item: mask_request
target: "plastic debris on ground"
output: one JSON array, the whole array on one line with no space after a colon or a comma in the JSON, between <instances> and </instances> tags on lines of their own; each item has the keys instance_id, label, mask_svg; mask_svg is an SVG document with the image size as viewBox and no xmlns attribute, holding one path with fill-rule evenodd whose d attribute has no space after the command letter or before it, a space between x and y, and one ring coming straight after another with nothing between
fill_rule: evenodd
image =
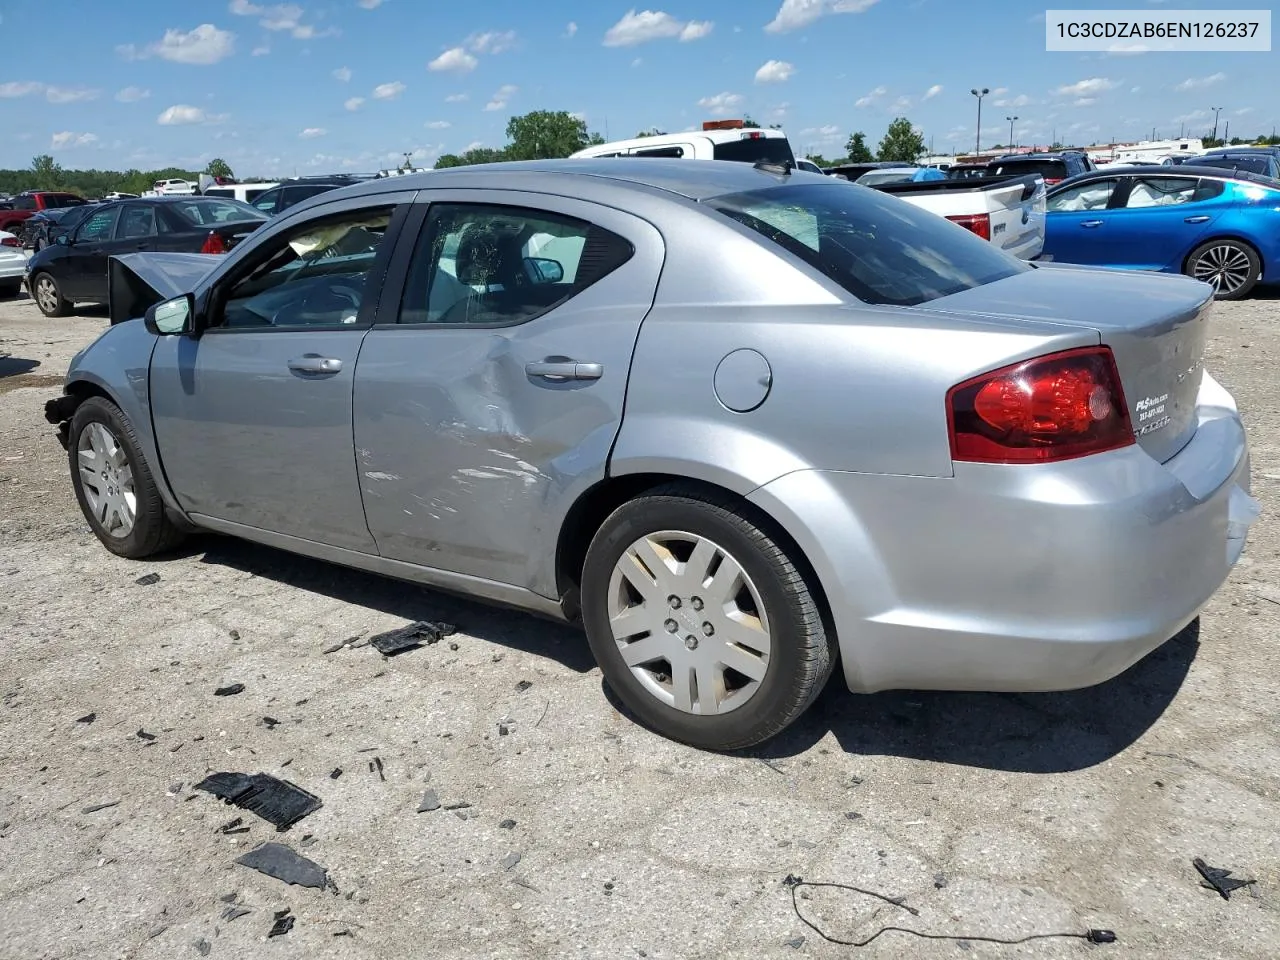
<instances>
[{"instance_id":1,"label":"plastic debris on ground","mask_svg":"<svg viewBox=\"0 0 1280 960\"><path fill-rule=\"evenodd\" d=\"M263 773L251 775L233 772L220 772L209 775L194 788L212 794L229 803L255 814L275 826L281 833L323 806L322 800L294 784Z\"/></svg>"},{"instance_id":2,"label":"plastic debris on ground","mask_svg":"<svg viewBox=\"0 0 1280 960\"><path fill-rule=\"evenodd\" d=\"M215 689L214 695L218 697L224 697L237 695L245 690L245 685L242 683L234 683L229 685Z\"/></svg>"},{"instance_id":3,"label":"plastic debris on ground","mask_svg":"<svg viewBox=\"0 0 1280 960\"><path fill-rule=\"evenodd\" d=\"M425 792L421 801L417 809L418 813L434 811L440 809L441 803L438 797L437 790L428 788Z\"/></svg>"},{"instance_id":4,"label":"plastic debris on ground","mask_svg":"<svg viewBox=\"0 0 1280 960\"><path fill-rule=\"evenodd\" d=\"M328 872L326 868L302 856L283 844L268 842L241 856L234 862L289 884L318 889L324 889L329 883Z\"/></svg>"},{"instance_id":5,"label":"plastic debris on ground","mask_svg":"<svg viewBox=\"0 0 1280 960\"><path fill-rule=\"evenodd\" d=\"M295 922L295 917L291 915L291 910L288 908L274 913L274 922L268 934L268 938L272 938L284 935L291 931Z\"/></svg>"},{"instance_id":6,"label":"plastic debris on ground","mask_svg":"<svg viewBox=\"0 0 1280 960\"><path fill-rule=\"evenodd\" d=\"M439 642L443 637L456 633L456 628L450 624L427 621L418 621L407 626L375 635L369 639L368 644L386 656L391 656L426 645L432 645Z\"/></svg>"},{"instance_id":7,"label":"plastic debris on ground","mask_svg":"<svg viewBox=\"0 0 1280 960\"><path fill-rule=\"evenodd\" d=\"M83 808L81 814L90 814L118 806L122 802L119 800L112 801L96 804Z\"/></svg>"},{"instance_id":8,"label":"plastic debris on ground","mask_svg":"<svg viewBox=\"0 0 1280 960\"><path fill-rule=\"evenodd\" d=\"M1257 884L1255 879L1241 879L1231 877L1232 871L1227 869L1211 867L1201 858L1197 857L1192 860L1193 865L1203 878L1205 882L1200 885L1206 888L1214 890L1225 900L1229 900L1231 892Z\"/></svg>"},{"instance_id":9,"label":"plastic debris on ground","mask_svg":"<svg viewBox=\"0 0 1280 960\"><path fill-rule=\"evenodd\" d=\"M84 716L77 718L76 722L83 724L92 724L96 719L96 713L92 712Z\"/></svg>"},{"instance_id":10,"label":"plastic debris on ground","mask_svg":"<svg viewBox=\"0 0 1280 960\"><path fill-rule=\"evenodd\" d=\"M159 574L153 572L140 577L135 580L135 583L140 586L149 586L160 582L161 578Z\"/></svg>"}]
</instances>

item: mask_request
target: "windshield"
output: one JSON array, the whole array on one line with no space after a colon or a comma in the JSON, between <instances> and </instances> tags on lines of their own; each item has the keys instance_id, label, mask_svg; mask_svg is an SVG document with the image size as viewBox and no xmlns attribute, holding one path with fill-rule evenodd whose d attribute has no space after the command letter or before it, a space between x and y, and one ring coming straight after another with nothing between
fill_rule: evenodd
<instances>
[{"instance_id":1,"label":"windshield","mask_svg":"<svg viewBox=\"0 0 1280 960\"><path fill-rule=\"evenodd\" d=\"M865 303L915 306L1032 269L1026 264L941 217L899 199L868 188L841 182L829 184L792 185L713 198L706 205L750 228L813 267Z\"/></svg>"},{"instance_id":2,"label":"windshield","mask_svg":"<svg viewBox=\"0 0 1280 960\"><path fill-rule=\"evenodd\" d=\"M1064 179L1068 174L1066 163L1061 160L1007 160L994 162L988 167L988 172L995 175L1008 174L1024 175L1037 174L1046 179Z\"/></svg>"},{"instance_id":3,"label":"windshield","mask_svg":"<svg viewBox=\"0 0 1280 960\"><path fill-rule=\"evenodd\" d=\"M197 198L169 203L168 208L173 210L189 223L196 226L203 226L229 222L248 221L263 221L269 219L263 212L247 204L231 199Z\"/></svg>"},{"instance_id":4,"label":"windshield","mask_svg":"<svg viewBox=\"0 0 1280 960\"><path fill-rule=\"evenodd\" d=\"M795 161L789 141L783 137L767 137L763 135L755 139L747 138L714 144L714 159L751 163L764 162L776 164Z\"/></svg>"}]
</instances>

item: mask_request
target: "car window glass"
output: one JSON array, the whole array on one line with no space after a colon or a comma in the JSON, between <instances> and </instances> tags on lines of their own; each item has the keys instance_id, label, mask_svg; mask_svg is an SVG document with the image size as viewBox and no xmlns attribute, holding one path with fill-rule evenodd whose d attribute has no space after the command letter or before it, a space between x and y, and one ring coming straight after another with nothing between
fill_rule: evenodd
<instances>
[{"instance_id":1,"label":"car window glass","mask_svg":"<svg viewBox=\"0 0 1280 960\"><path fill-rule=\"evenodd\" d=\"M272 188L253 201L252 206L264 213L268 214L272 214L276 212L283 192L281 188Z\"/></svg>"},{"instance_id":2,"label":"car window glass","mask_svg":"<svg viewBox=\"0 0 1280 960\"><path fill-rule=\"evenodd\" d=\"M176 214L189 224L196 227L251 220L264 220L267 216L253 207L235 200L227 200L211 198L195 198L169 202L167 209Z\"/></svg>"},{"instance_id":3,"label":"car window glass","mask_svg":"<svg viewBox=\"0 0 1280 960\"><path fill-rule=\"evenodd\" d=\"M13 199L13 210L35 210L37 206L36 198L27 196L20 196Z\"/></svg>"},{"instance_id":4,"label":"car window glass","mask_svg":"<svg viewBox=\"0 0 1280 960\"><path fill-rule=\"evenodd\" d=\"M1047 209L1051 212L1068 212L1089 211L1106 209L1118 182L1114 179L1094 181L1064 190L1048 198Z\"/></svg>"},{"instance_id":5,"label":"car window glass","mask_svg":"<svg viewBox=\"0 0 1280 960\"><path fill-rule=\"evenodd\" d=\"M357 323L368 276L386 232L392 212L390 207L347 212L341 216L312 220L271 241L266 256L248 276L236 282L226 296L221 325L231 328L292 327L348 327Z\"/></svg>"},{"instance_id":6,"label":"car window glass","mask_svg":"<svg viewBox=\"0 0 1280 960\"><path fill-rule=\"evenodd\" d=\"M96 212L87 218L76 232L76 240L81 241L91 242L110 239L120 210L119 206L111 206Z\"/></svg>"},{"instance_id":7,"label":"car window glass","mask_svg":"<svg viewBox=\"0 0 1280 960\"><path fill-rule=\"evenodd\" d=\"M125 208L121 214L116 236L121 239L143 238L157 235L155 209L153 205L145 205L132 205Z\"/></svg>"},{"instance_id":8,"label":"car window glass","mask_svg":"<svg viewBox=\"0 0 1280 960\"><path fill-rule=\"evenodd\" d=\"M633 251L629 242L607 230L575 218L525 208L471 205L443 205L436 207L419 237L398 319L399 323L500 324L523 322L547 312L610 273L629 259Z\"/></svg>"},{"instance_id":9,"label":"car window glass","mask_svg":"<svg viewBox=\"0 0 1280 960\"><path fill-rule=\"evenodd\" d=\"M1126 204L1126 208L1142 208L1185 204L1195 199L1198 181L1190 178L1141 178L1134 181Z\"/></svg>"},{"instance_id":10,"label":"car window glass","mask_svg":"<svg viewBox=\"0 0 1280 960\"><path fill-rule=\"evenodd\" d=\"M678 145L671 146L645 149L638 149L631 152L631 156L654 158L683 158L685 154L684 149Z\"/></svg>"}]
</instances>

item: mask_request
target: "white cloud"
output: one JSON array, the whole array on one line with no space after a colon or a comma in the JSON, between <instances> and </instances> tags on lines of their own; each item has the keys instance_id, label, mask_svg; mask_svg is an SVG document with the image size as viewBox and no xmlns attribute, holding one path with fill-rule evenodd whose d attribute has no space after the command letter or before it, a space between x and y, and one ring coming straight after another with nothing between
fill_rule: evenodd
<instances>
[{"instance_id":1,"label":"white cloud","mask_svg":"<svg viewBox=\"0 0 1280 960\"><path fill-rule=\"evenodd\" d=\"M1232 115L1243 116L1255 112L1255 108L1251 107L1246 107L1235 110Z\"/></svg>"},{"instance_id":2,"label":"white cloud","mask_svg":"<svg viewBox=\"0 0 1280 960\"><path fill-rule=\"evenodd\" d=\"M496 92L484 108L485 111L499 111L505 109L511 97L518 92L518 87L511 85L504 85Z\"/></svg>"},{"instance_id":3,"label":"white cloud","mask_svg":"<svg viewBox=\"0 0 1280 960\"><path fill-rule=\"evenodd\" d=\"M51 140L51 148L58 149L92 145L98 141L98 137L91 133L77 133L69 131L54 133Z\"/></svg>"},{"instance_id":4,"label":"white cloud","mask_svg":"<svg viewBox=\"0 0 1280 960\"><path fill-rule=\"evenodd\" d=\"M115 96L116 100L123 103L133 103L150 97L151 93L150 90L134 86L129 86L119 91Z\"/></svg>"},{"instance_id":5,"label":"white cloud","mask_svg":"<svg viewBox=\"0 0 1280 960\"><path fill-rule=\"evenodd\" d=\"M187 125L218 122L226 117L223 115L215 115L209 114L201 108L189 105L180 104L169 107L158 116L157 123L161 125Z\"/></svg>"},{"instance_id":6,"label":"white cloud","mask_svg":"<svg viewBox=\"0 0 1280 960\"><path fill-rule=\"evenodd\" d=\"M777 60L769 60L758 69L755 75L755 82L760 83L775 83L787 81L795 72L794 66L788 62Z\"/></svg>"},{"instance_id":7,"label":"white cloud","mask_svg":"<svg viewBox=\"0 0 1280 960\"><path fill-rule=\"evenodd\" d=\"M1062 96L1080 97L1091 96L1112 89L1117 85L1115 81L1105 78L1095 78L1080 80L1073 84L1059 86L1055 92Z\"/></svg>"},{"instance_id":8,"label":"white cloud","mask_svg":"<svg viewBox=\"0 0 1280 960\"><path fill-rule=\"evenodd\" d=\"M486 146L482 141L473 141L465 147L463 153Z\"/></svg>"},{"instance_id":9,"label":"white cloud","mask_svg":"<svg viewBox=\"0 0 1280 960\"><path fill-rule=\"evenodd\" d=\"M735 110L743 101L742 95L726 92L722 93L700 99L697 104L708 111L714 116L723 116Z\"/></svg>"},{"instance_id":10,"label":"white cloud","mask_svg":"<svg viewBox=\"0 0 1280 960\"><path fill-rule=\"evenodd\" d=\"M855 101L855 107L864 108L870 106L887 93L887 88L883 86L878 86L869 93Z\"/></svg>"},{"instance_id":11,"label":"white cloud","mask_svg":"<svg viewBox=\"0 0 1280 960\"><path fill-rule=\"evenodd\" d=\"M220 29L211 24L205 23L188 32L175 29L167 29L162 39L141 50L130 44L117 47L117 52L126 59L133 60L146 59L153 56L173 62L195 65L212 65L232 55L234 51L234 34Z\"/></svg>"},{"instance_id":12,"label":"white cloud","mask_svg":"<svg viewBox=\"0 0 1280 960\"><path fill-rule=\"evenodd\" d=\"M333 71L332 76L337 80L344 83L349 82L353 75L351 70L348 67L344 66Z\"/></svg>"},{"instance_id":13,"label":"white cloud","mask_svg":"<svg viewBox=\"0 0 1280 960\"><path fill-rule=\"evenodd\" d=\"M356 96L358 97L351 97L344 102L344 108L349 111L357 111L365 102L365 98Z\"/></svg>"},{"instance_id":14,"label":"white cloud","mask_svg":"<svg viewBox=\"0 0 1280 960\"><path fill-rule=\"evenodd\" d=\"M270 46L264 44L253 48L251 52L251 56L256 57L264 56L270 54Z\"/></svg>"},{"instance_id":15,"label":"white cloud","mask_svg":"<svg viewBox=\"0 0 1280 960\"><path fill-rule=\"evenodd\" d=\"M714 24L709 21L683 21L665 12L645 10L638 13L632 8L606 32L603 43L609 47L628 47L662 39L679 38L683 43L707 36L712 31Z\"/></svg>"},{"instance_id":16,"label":"white cloud","mask_svg":"<svg viewBox=\"0 0 1280 960\"><path fill-rule=\"evenodd\" d=\"M1105 53L1112 56L1129 56L1142 54L1149 52L1150 48L1143 44L1131 44L1117 43L1109 46Z\"/></svg>"},{"instance_id":17,"label":"white cloud","mask_svg":"<svg viewBox=\"0 0 1280 960\"><path fill-rule=\"evenodd\" d=\"M567 38L571 38L575 36L578 31L578 25L574 22L571 21L566 28L564 36Z\"/></svg>"},{"instance_id":18,"label":"white cloud","mask_svg":"<svg viewBox=\"0 0 1280 960\"><path fill-rule=\"evenodd\" d=\"M637 68L643 65L644 61L643 58L637 57L631 61L630 67Z\"/></svg>"},{"instance_id":19,"label":"white cloud","mask_svg":"<svg viewBox=\"0 0 1280 960\"><path fill-rule=\"evenodd\" d=\"M383 0L358 0L359 6L367 10L373 10L380 6Z\"/></svg>"},{"instance_id":20,"label":"white cloud","mask_svg":"<svg viewBox=\"0 0 1280 960\"><path fill-rule=\"evenodd\" d=\"M469 101L469 95L465 93L459 93L457 94L448 95L445 99L445 103L457 103Z\"/></svg>"},{"instance_id":21,"label":"white cloud","mask_svg":"<svg viewBox=\"0 0 1280 960\"><path fill-rule=\"evenodd\" d=\"M937 96L943 92L943 86L939 84L935 84L930 87L923 96L921 100L929 100Z\"/></svg>"},{"instance_id":22,"label":"white cloud","mask_svg":"<svg viewBox=\"0 0 1280 960\"><path fill-rule=\"evenodd\" d=\"M313 127L306 128L300 132L299 137L305 139L312 139L324 136L327 132L326 128Z\"/></svg>"},{"instance_id":23,"label":"white cloud","mask_svg":"<svg viewBox=\"0 0 1280 960\"><path fill-rule=\"evenodd\" d=\"M1211 75L1200 78L1189 78L1177 84L1174 89L1182 92L1206 88L1217 84L1226 79L1226 73L1218 72Z\"/></svg>"},{"instance_id":24,"label":"white cloud","mask_svg":"<svg viewBox=\"0 0 1280 960\"><path fill-rule=\"evenodd\" d=\"M991 93L994 96L1000 96L1009 92L1007 87L999 87L992 90Z\"/></svg>"},{"instance_id":25,"label":"white cloud","mask_svg":"<svg viewBox=\"0 0 1280 960\"><path fill-rule=\"evenodd\" d=\"M1093 97L1081 97L1072 102L1074 107L1085 107L1093 105L1097 102L1097 98Z\"/></svg>"},{"instance_id":26,"label":"white cloud","mask_svg":"<svg viewBox=\"0 0 1280 960\"><path fill-rule=\"evenodd\" d=\"M891 111L901 111L910 107L913 101L911 97L904 95L896 98L890 106Z\"/></svg>"},{"instance_id":27,"label":"white cloud","mask_svg":"<svg viewBox=\"0 0 1280 960\"><path fill-rule=\"evenodd\" d=\"M430 129L448 129L453 125L448 121L442 121L434 121L426 123L425 126Z\"/></svg>"},{"instance_id":28,"label":"white cloud","mask_svg":"<svg viewBox=\"0 0 1280 960\"><path fill-rule=\"evenodd\" d=\"M1211 115L1209 111L1199 109L1172 118L1172 123L1190 123L1209 119Z\"/></svg>"},{"instance_id":29,"label":"white cloud","mask_svg":"<svg viewBox=\"0 0 1280 960\"><path fill-rule=\"evenodd\" d=\"M467 39L466 44L473 53L495 55L511 49L517 41L517 35L515 31L507 31L503 32L485 32L473 34Z\"/></svg>"},{"instance_id":30,"label":"white cloud","mask_svg":"<svg viewBox=\"0 0 1280 960\"><path fill-rule=\"evenodd\" d=\"M993 101L994 106L1010 108L1020 108L1031 104L1034 102L1028 95L1021 94L1011 99L999 99Z\"/></svg>"},{"instance_id":31,"label":"white cloud","mask_svg":"<svg viewBox=\"0 0 1280 960\"><path fill-rule=\"evenodd\" d=\"M0 84L0 98L18 98L42 92L45 88L43 83L32 81L18 82L17 80Z\"/></svg>"},{"instance_id":32,"label":"white cloud","mask_svg":"<svg viewBox=\"0 0 1280 960\"><path fill-rule=\"evenodd\" d=\"M303 40L338 35L339 31L332 27L319 31L314 25L300 23L306 11L301 6L291 3L259 5L247 0L230 0L229 9L232 14L243 16L260 16L259 24L267 30L275 32L289 32L294 38Z\"/></svg>"},{"instance_id":33,"label":"white cloud","mask_svg":"<svg viewBox=\"0 0 1280 960\"><path fill-rule=\"evenodd\" d=\"M1135 86L1130 89L1130 94L1136 94L1140 92L1142 88L1139 86Z\"/></svg>"},{"instance_id":34,"label":"white cloud","mask_svg":"<svg viewBox=\"0 0 1280 960\"><path fill-rule=\"evenodd\" d=\"M428 69L437 72L448 72L465 73L474 70L478 64L478 60L461 47L455 47L447 50L428 64Z\"/></svg>"},{"instance_id":35,"label":"white cloud","mask_svg":"<svg viewBox=\"0 0 1280 960\"><path fill-rule=\"evenodd\" d=\"M93 89L79 88L65 88L50 86L45 89L46 99L51 103L71 103L97 99L100 95L101 91Z\"/></svg>"},{"instance_id":36,"label":"white cloud","mask_svg":"<svg viewBox=\"0 0 1280 960\"><path fill-rule=\"evenodd\" d=\"M879 0L783 0L775 17L764 29L771 33L785 33L808 26L820 18L828 15L862 13L874 5Z\"/></svg>"},{"instance_id":37,"label":"white cloud","mask_svg":"<svg viewBox=\"0 0 1280 960\"><path fill-rule=\"evenodd\" d=\"M393 99L399 96L406 89L406 85L399 81L394 81L387 83L381 84L374 88L372 95L373 98L382 100Z\"/></svg>"}]
</instances>

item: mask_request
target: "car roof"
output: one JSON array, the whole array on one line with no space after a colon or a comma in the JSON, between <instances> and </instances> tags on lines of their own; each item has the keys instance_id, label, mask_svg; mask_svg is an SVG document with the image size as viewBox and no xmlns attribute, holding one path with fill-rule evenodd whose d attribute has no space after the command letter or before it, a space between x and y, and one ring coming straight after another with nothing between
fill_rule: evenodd
<instances>
[{"instance_id":1,"label":"car roof","mask_svg":"<svg viewBox=\"0 0 1280 960\"><path fill-rule=\"evenodd\" d=\"M1035 161L1062 159L1068 156L1088 156L1084 151L1076 150L1064 150L1048 152L1021 154L1006 154L995 159L999 162L1006 162L1022 160Z\"/></svg>"},{"instance_id":2,"label":"car roof","mask_svg":"<svg viewBox=\"0 0 1280 960\"><path fill-rule=\"evenodd\" d=\"M1050 188L1052 194L1067 188L1094 180L1100 180L1119 175L1136 175L1150 177L1154 175L1165 177L1202 177L1245 182L1280 190L1280 182L1265 176L1245 171L1234 171L1223 167L1191 164L1159 166L1160 173L1154 173L1150 165L1110 165L1069 178Z\"/></svg>"}]
</instances>

